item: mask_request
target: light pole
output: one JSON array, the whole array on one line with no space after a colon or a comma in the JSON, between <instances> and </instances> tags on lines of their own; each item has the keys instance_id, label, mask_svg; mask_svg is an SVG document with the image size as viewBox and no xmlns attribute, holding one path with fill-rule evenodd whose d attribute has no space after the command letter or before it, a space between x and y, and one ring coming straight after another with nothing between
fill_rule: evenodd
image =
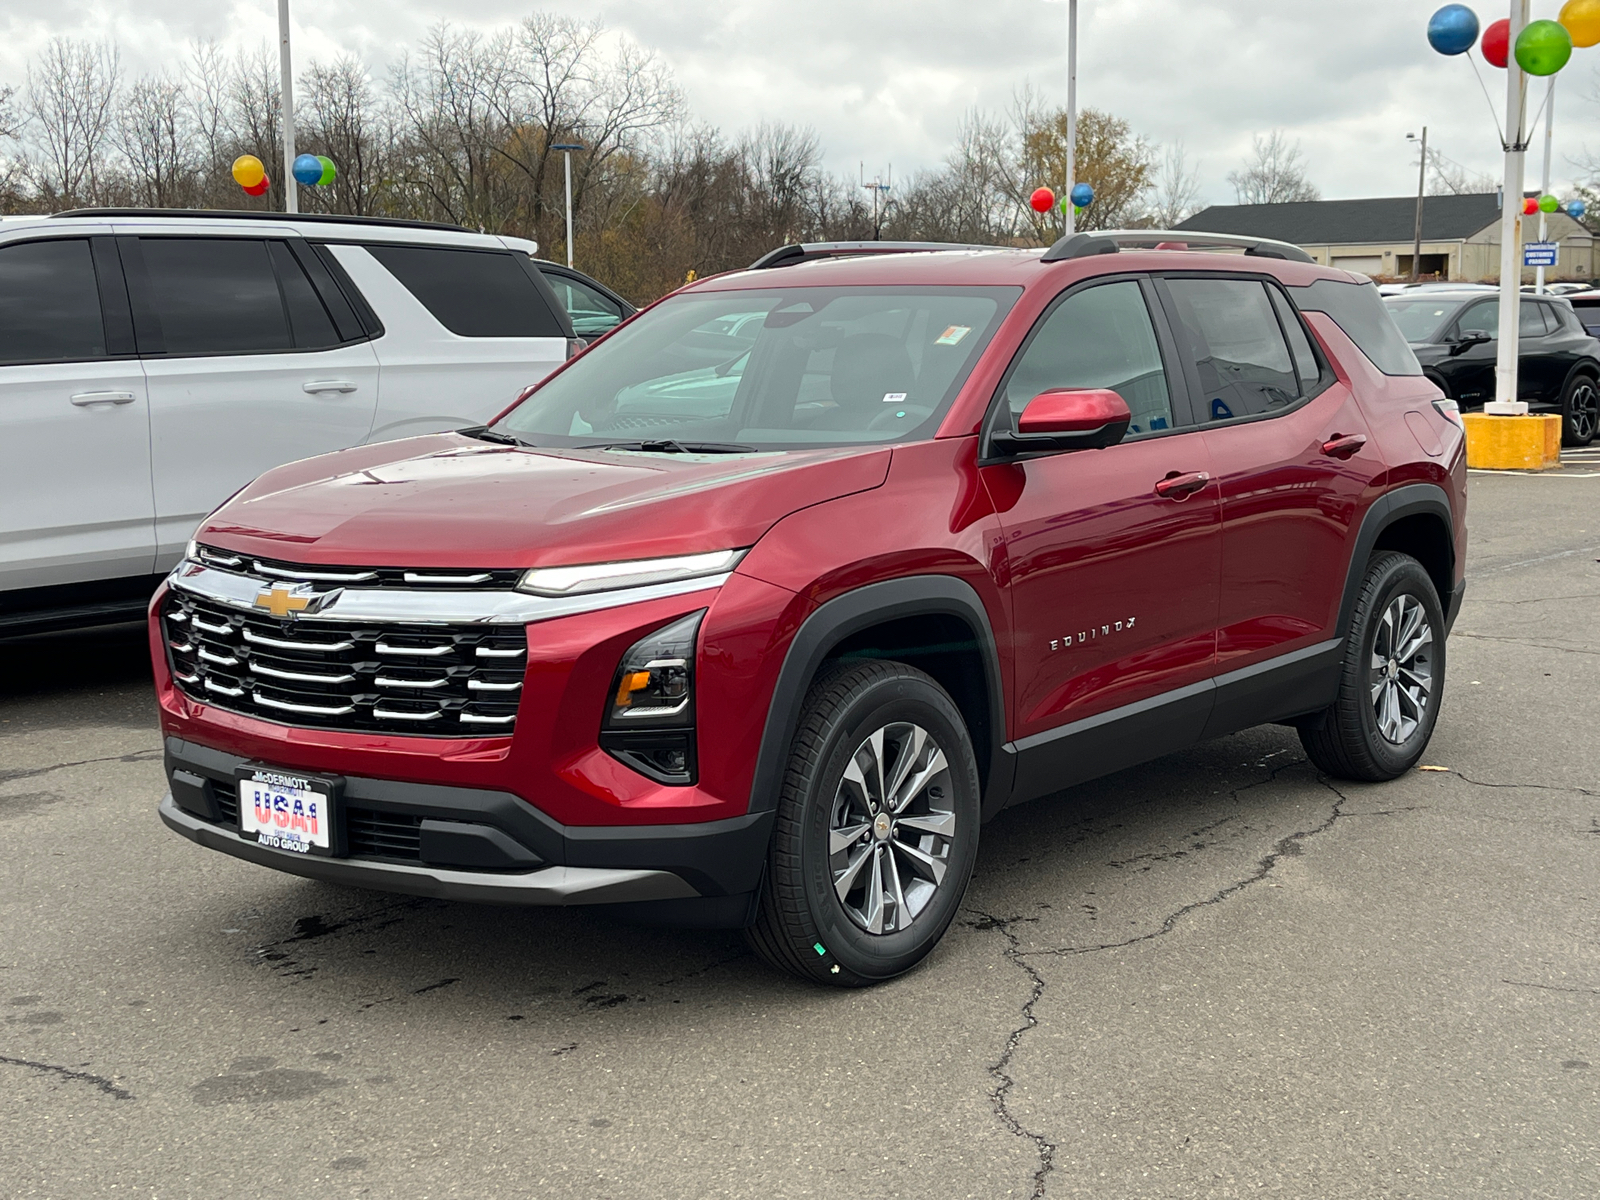
<instances>
[{"instance_id":1,"label":"light pole","mask_svg":"<svg viewBox=\"0 0 1600 1200\"><path fill-rule=\"evenodd\" d=\"M295 129L289 13L289 0L278 0L280 40L281 105L283 134L284 166L285 212L298 213L298 184L293 173L293 163L296 156Z\"/></svg>"},{"instance_id":2,"label":"light pole","mask_svg":"<svg viewBox=\"0 0 1600 1200\"><path fill-rule=\"evenodd\" d=\"M571 153L575 151L581 152L586 148L582 145L575 143L552 144L552 149L563 152L565 168L565 205L567 260L567 267L572 268L574 264L572 191Z\"/></svg>"},{"instance_id":3,"label":"light pole","mask_svg":"<svg viewBox=\"0 0 1600 1200\"><path fill-rule=\"evenodd\" d=\"M1513 52L1507 54L1506 132L1500 258L1500 301L1495 399L1485 404L1483 411L1490 415L1520 416L1528 413L1528 404L1518 400L1518 347L1524 186L1526 76ZM1508 47L1515 47L1520 34L1528 22L1530 0L1510 0Z\"/></svg>"},{"instance_id":4,"label":"light pole","mask_svg":"<svg viewBox=\"0 0 1600 1200\"><path fill-rule=\"evenodd\" d=\"M1072 195L1075 184L1076 122L1077 104L1077 26L1078 0L1067 0L1067 30L1066 34L1067 64L1067 138L1065 161L1065 185L1062 204L1065 235L1074 232L1075 208Z\"/></svg>"},{"instance_id":5,"label":"light pole","mask_svg":"<svg viewBox=\"0 0 1600 1200\"><path fill-rule=\"evenodd\" d=\"M1411 274L1411 282L1418 282L1420 275L1420 249L1421 245L1427 159L1427 127L1423 126L1420 140L1421 160L1415 216L1413 256ZM1408 140L1417 140L1413 134L1407 133Z\"/></svg>"}]
</instances>

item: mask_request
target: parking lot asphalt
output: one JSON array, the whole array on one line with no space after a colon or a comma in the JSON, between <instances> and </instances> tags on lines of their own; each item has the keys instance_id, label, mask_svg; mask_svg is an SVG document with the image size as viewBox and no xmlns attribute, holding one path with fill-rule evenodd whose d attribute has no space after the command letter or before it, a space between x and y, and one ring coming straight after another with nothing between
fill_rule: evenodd
<instances>
[{"instance_id":1,"label":"parking lot asphalt","mask_svg":"<svg viewBox=\"0 0 1600 1200\"><path fill-rule=\"evenodd\" d=\"M58 636L0 649L0 1194L12 1197L1234 1197L1594 1197L1600 1185L1600 476L1574 471L1547 477L1473 475L1468 596L1449 647L1446 698L1426 767L1386 786L1339 784L1316 775L1289 729L1255 729L1007 813L988 827L963 915L925 966L893 984L860 993L822 990L772 974L732 934L640 930L587 910L504 910L336 889L203 851L161 827L159 742L140 630Z\"/></svg>"}]
</instances>

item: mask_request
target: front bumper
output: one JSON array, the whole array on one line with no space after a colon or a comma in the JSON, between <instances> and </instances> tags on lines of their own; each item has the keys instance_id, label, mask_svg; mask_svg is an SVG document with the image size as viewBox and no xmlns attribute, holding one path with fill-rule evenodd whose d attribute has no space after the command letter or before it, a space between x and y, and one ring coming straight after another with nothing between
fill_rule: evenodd
<instances>
[{"instance_id":1,"label":"front bumper","mask_svg":"<svg viewBox=\"0 0 1600 1200\"><path fill-rule=\"evenodd\" d=\"M293 874L349 885L462 901L523 905L619 904L706 900L705 908L736 915L757 887L765 861L773 814L769 812L688 825L578 827L561 825L517 797L505 792L345 776L340 781L347 822L357 809L367 821L391 831L370 845L351 842L349 857L304 856L259 845L240 836L225 807L238 769L254 761L171 736L165 742L165 765L170 788L158 811L166 826L199 845ZM397 845L392 830L416 830L415 844Z\"/></svg>"}]
</instances>

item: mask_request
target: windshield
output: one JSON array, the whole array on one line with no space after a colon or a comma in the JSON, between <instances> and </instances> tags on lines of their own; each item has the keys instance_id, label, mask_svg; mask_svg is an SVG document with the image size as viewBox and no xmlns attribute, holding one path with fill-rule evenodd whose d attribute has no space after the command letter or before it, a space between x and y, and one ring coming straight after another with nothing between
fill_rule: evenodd
<instances>
[{"instance_id":1,"label":"windshield","mask_svg":"<svg viewBox=\"0 0 1600 1200\"><path fill-rule=\"evenodd\" d=\"M1410 298L1400 299L1396 298L1385 301L1391 317L1409 344L1432 342L1445 321L1460 307L1460 301L1454 299L1446 301Z\"/></svg>"},{"instance_id":2,"label":"windshield","mask_svg":"<svg viewBox=\"0 0 1600 1200\"><path fill-rule=\"evenodd\" d=\"M792 287L685 294L668 300L613 334L544 385L494 427L540 446L672 443L689 448L702 444L735 449L769 449L883 443L930 436L1021 288L918 289Z\"/></svg>"}]
</instances>

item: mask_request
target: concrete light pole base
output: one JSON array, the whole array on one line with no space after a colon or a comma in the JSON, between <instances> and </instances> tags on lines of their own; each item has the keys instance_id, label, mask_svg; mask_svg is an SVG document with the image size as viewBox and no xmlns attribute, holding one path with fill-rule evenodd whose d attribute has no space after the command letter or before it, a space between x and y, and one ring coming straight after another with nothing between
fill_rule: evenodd
<instances>
[{"instance_id":1,"label":"concrete light pole base","mask_svg":"<svg viewBox=\"0 0 1600 1200\"><path fill-rule=\"evenodd\" d=\"M1463 416L1466 435L1468 467L1476 469L1520 470L1540 470L1560 466L1561 418L1557 415L1522 415L1500 416L1483 413L1470 413Z\"/></svg>"}]
</instances>

